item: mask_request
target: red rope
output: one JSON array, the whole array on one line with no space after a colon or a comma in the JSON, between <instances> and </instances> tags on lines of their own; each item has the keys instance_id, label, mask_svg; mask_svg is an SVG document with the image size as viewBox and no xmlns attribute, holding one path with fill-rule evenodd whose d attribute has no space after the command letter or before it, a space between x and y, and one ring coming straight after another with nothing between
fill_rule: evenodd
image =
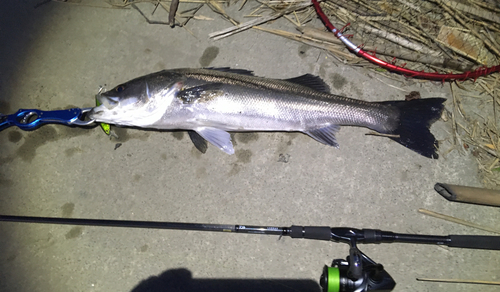
<instances>
[{"instance_id":1,"label":"red rope","mask_svg":"<svg viewBox=\"0 0 500 292\"><path fill-rule=\"evenodd\" d=\"M416 78L445 81L458 80L464 80L470 78L475 80L479 77L491 74L496 72L500 72L500 65L494 66L487 68L479 68L474 71L469 71L458 74L448 74L444 73L416 71L401 67L394 64L388 63L376 57L375 53L372 55L364 51L359 46L355 51L348 46L348 48L359 56L362 57L375 64L390 71L402 74L409 77ZM328 29L335 34L337 38L342 38L342 31L335 28L328 18L322 10L317 0L311 0L314 6L318 15Z\"/></svg>"}]
</instances>

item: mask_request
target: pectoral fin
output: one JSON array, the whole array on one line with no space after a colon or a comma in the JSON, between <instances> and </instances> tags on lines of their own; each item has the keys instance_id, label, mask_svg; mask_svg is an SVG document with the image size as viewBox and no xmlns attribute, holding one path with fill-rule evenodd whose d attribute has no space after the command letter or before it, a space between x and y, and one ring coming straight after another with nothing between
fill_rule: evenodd
<instances>
[{"instance_id":1,"label":"pectoral fin","mask_svg":"<svg viewBox=\"0 0 500 292\"><path fill-rule=\"evenodd\" d=\"M335 136L336 132L340 129L340 126L336 125L330 125L319 128L310 129L304 132L319 142L328 145L338 148L339 146L336 140Z\"/></svg>"},{"instance_id":2,"label":"pectoral fin","mask_svg":"<svg viewBox=\"0 0 500 292\"><path fill-rule=\"evenodd\" d=\"M200 152L205 153L206 153L207 147L208 147L207 142L204 138L200 136L197 132L189 130L188 133L191 140L195 146Z\"/></svg>"},{"instance_id":3,"label":"pectoral fin","mask_svg":"<svg viewBox=\"0 0 500 292\"><path fill-rule=\"evenodd\" d=\"M225 131L216 128L208 127L200 127L195 129L194 129L200 136L223 151L229 154L234 154L234 150L229 133Z\"/></svg>"}]
</instances>

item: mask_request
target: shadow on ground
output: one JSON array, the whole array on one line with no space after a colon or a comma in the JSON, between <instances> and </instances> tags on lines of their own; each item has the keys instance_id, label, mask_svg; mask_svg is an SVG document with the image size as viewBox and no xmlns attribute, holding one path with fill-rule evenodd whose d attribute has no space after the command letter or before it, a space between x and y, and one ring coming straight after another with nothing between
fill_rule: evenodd
<instances>
[{"instance_id":1,"label":"shadow on ground","mask_svg":"<svg viewBox=\"0 0 500 292\"><path fill-rule=\"evenodd\" d=\"M178 269L167 270L158 276L154 276L140 282L131 292L196 292L200 291L211 292L227 292L231 291L248 292L252 291L279 292L292 291L297 292L301 291L308 292L317 292L322 291L316 281L304 279L299 280L293 279L193 279L191 271L182 268Z\"/></svg>"}]
</instances>

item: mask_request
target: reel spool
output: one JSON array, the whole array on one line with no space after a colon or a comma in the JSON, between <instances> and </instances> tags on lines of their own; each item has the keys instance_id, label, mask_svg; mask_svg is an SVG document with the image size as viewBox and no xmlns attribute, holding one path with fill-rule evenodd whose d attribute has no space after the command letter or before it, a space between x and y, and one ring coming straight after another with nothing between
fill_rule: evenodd
<instances>
[{"instance_id":1,"label":"reel spool","mask_svg":"<svg viewBox=\"0 0 500 292\"><path fill-rule=\"evenodd\" d=\"M323 292L352 292L375 291L392 291L396 284L394 280L384 269L382 265L376 263L356 248L357 254L361 256L357 258L362 261L356 262L356 258L348 256L346 260L340 259L333 260L331 267L325 266L322 274L320 278L320 284ZM357 270L362 271L359 275L355 276ZM352 259L354 259L354 263L350 263Z\"/></svg>"}]
</instances>

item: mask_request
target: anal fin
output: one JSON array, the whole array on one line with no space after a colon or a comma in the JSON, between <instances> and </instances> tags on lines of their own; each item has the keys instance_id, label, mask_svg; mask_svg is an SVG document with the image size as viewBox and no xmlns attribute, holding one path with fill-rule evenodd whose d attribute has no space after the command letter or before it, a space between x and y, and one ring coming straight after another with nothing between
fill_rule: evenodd
<instances>
[{"instance_id":1,"label":"anal fin","mask_svg":"<svg viewBox=\"0 0 500 292\"><path fill-rule=\"evenodd\" d=\"M326 125L328 126L320 127L321 128L308 129L308 130L304 132L314 139L321 143L338 148L340 146L339 145L336 140L335 134L340 128L340 126L336 125Z\"/></svg>"}]
</instances>

